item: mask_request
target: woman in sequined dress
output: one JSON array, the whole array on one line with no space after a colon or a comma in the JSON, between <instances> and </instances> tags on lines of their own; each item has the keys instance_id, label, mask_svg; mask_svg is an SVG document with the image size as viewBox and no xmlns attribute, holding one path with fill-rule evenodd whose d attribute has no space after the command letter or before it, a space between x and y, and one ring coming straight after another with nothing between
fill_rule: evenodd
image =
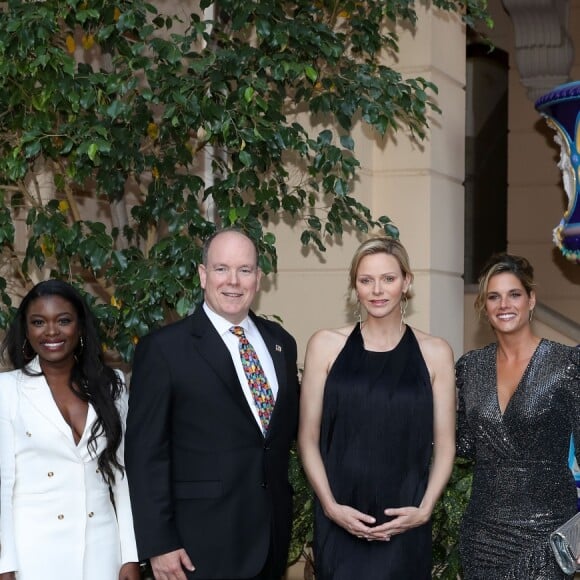
<instances>
[{"instance_id":1,"label":"woman in sequined dress","mask_svg":"<svg viewBox=\"0 0 580 580\"><path fill-rule=\"evenodd\" d=\"M299 442L302 461L317 498L315 517L314 557L317 580L427 580L431 578L431 512L451 473L455 448L455 393L453 377L453 356L449 345L442 339L428 335L405 324L404 313L412 279L406 251L399 241L386 238L372 238L361 245L353 258L350 271L350 287L366 314L364 322L338 329L319 331L311 338L307 350L301 395Z\"/></svg>"},{"instance_id":2,"label":"woman in sequined dress","mask_svg":"<svg viewBox=\"0 0 580 580\"><path fill-rule=\"evenodd\" d=\"M460 548L465 580L555 580L567 578L558 567L549 547L549 534L576 512L576 490L574 478L568 466L568 452L571 433L580 442L580 350L537 337L530 326L536 301L533 280L533 268L525 258L502 253L492 258L481 275L475 307L486 316L498 341L480 349L468 352L457 362L456 371L459 400L458 425L458 455L475 459L471 498L461 525Z\"/></svg>"}]
</instances>

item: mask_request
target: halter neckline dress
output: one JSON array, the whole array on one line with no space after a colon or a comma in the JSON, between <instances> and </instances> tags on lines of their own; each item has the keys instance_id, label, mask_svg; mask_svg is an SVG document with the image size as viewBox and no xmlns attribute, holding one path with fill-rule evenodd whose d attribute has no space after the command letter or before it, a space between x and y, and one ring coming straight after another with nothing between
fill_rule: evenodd
<instances>
[{"instance_id":1,"label":"halter neckline dress","mask_svg":"<svg viewBox=\"0 0 580 580\"><path fill-rule=\"evenodd\" d=\"M399 343L394 349L384 352L369 351L365 349L360 327L356 325L329 372L325 387L321 427L320 450L332 491L338 502L355 508L376 518L378 524L388 521L383 509L395 507L418 506L422 500L427 484L432 453L433 433L433 401L430 377L416 338L411 328L407 327ZM425 580L431 578L431 527L429 523L394 537L388 542L369 541L355 537L327 519L317 501L315 513L314 556L317 580Z\"/></svg>"}]
</instances>

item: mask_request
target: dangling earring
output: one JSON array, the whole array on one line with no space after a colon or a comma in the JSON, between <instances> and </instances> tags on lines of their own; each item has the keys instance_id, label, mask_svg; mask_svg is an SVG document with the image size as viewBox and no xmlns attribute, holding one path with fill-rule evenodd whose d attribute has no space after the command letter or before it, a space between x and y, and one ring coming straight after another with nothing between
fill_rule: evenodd
<instances>
[{"instance_id":1,"label":"dangling earring","mask_svg":"<svg viewBox=\"0 0 580 580\"><path fill-rule=\"evenodd\" d=\"M406 326L406 319L405 321L406 312L408 304L408 298L406 293L403 293L401 298L400 305L401 316L400 325L400 334L402 334L404 326Z\"/></svg>"},{"instance_id":2,"label":"dangling earring","mask_svg":"<svg viewBox=\"0 0 580 580\"><path fill-rule=\"evenodd\" d=\"M362 320L361 305L357 295L357 299L356 306L354 314L355 314L355 317L358 321L359 327L362 326Z\"/></svg>"},{"instance_id":3,"label":"dangling earring","mask_svg":"<svg viewBox=\"0 0 580 580\"><path fill-rule=\"evenodd\" d=\"M84 347L84 343L83 338L81 335L79 338L79 344L77 350L74 354L74 358L78 361L78 359L77 357L81 355L83 351Z\"/></svg>"},{"instance_id":4,"label":"dangling earring","mask_svg":"<svg viewBox=\"0 0 580 580\"><path fill-rule=\"evenodd\" d=\"M531 308L529 312L529 322L531 323L533 320L534 312L534 308Z\"/></svg>"},{"instance_id":5,"label":"dangling earring","mask_svg":"<svg viewBox=\"0 0 580 580\"><path fill-rule=\"evenodd\" d=\"M22 354L24 359L27 360L31 360L36 354L32 348L27 338L25 338L22 347ZM29 347L33 354L30 354L27 350Z\"/></svg>"}]
</instances>

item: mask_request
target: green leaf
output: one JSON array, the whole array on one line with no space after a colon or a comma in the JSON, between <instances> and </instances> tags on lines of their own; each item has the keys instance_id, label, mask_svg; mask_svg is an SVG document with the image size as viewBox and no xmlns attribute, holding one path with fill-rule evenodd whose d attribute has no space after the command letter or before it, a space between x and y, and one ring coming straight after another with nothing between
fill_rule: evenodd
<instances>
[{"instance_id":1,"label":"green leaf","mask_svg":"<svg viewBox=\"0 0 580 580\"><path fill-rule=\"evenodd\" d=\"M318 77L318 74L315 68L309 65L307 65L304 70L305 73L308 79L313 83L315 83Z\"/></svg>"},{"instance_id":2,"label":"green leaf","mask_svg":"<svg viewBox=\"0 0 580 580\"><path fill-rule=\"evenodd\" d=\"M193 305L189 299L185 297L181 297L176 304L176 311L179 316L183 317L187 315L191 309Z\"/></svg>"},{"instance_id":3,"label":"green leaf","mask_svg":"<svg viewBox=\"0 0 580 580\"><path fill-rule=\"evenodd\" d=\"M247 103L251 102L255 91L254 91L253 87L250 86L246 88L244 92L244 98Z\"/></svg>"},{"instance_id":4,"label":"green leaf","mask_svg":"<svg viewBox=\"0 0 580 580\"><path fill-rule=\"evenodd\" d=\"M346 149L350 151L354 151L354 141L350 135L342 135L340 138L341 145Z\"/></svg>"},{"instance_id":5,"label":"green leaf","mask_svg":"<svg viewBox=\"0 0 580 580\"><path fill-rule=\"evenodd\" d=\"M128 265L128 261L126 256L123 252L119 251L113 251L112 256L113 262L119 270L123 270L127 269Z\"/></svg>"},{"instance_id":6,"label":"green leaf","mask_svg":"<svg viewBox=\"0 0 580 580\"><path fill-rule=\"evenodd\" d=\"M91 143L88 148L88 155L91 160L91 161L95 161L95 159L97 156L98 152L98 148L97 144L93 143Z\"/></svg>"},{"instance_id":7,"label":"green leaf","mask_svg":"<svg viewBox=\"0 0 580 580\"><path fill-rule=\"evenodd\" d=\"M244 150L245 151L240 151L239 156L240 161L244 166L249 167L252 165L252 158L251 154Z\"/></svg>"}]
</instances>

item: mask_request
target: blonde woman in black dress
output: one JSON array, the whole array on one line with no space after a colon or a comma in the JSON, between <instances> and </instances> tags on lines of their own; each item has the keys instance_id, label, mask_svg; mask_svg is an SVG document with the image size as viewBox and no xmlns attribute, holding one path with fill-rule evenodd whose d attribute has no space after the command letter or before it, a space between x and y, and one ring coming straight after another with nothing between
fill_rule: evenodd
<instances>
[{"instance_id":1,"label":"blonde woman in black dress","mask_svg":"<svg viewBox=\"0 0 580 580\"><path fill-rule=\"evenodd\" d=\"M400 242L389 238L373 238L363 243L354 255L350 271L350 286L366 315L364 322L334 330L320 330L310 340L307 350L301 395L299 446L305 470L316 495L314 556L317 580L425 580L431 578L431 513L451 474L455 444L455 395L452 351L445 341L407 326L404 321L404 312L412 280L407 252Z\"/></svg>"}]
</instances>

